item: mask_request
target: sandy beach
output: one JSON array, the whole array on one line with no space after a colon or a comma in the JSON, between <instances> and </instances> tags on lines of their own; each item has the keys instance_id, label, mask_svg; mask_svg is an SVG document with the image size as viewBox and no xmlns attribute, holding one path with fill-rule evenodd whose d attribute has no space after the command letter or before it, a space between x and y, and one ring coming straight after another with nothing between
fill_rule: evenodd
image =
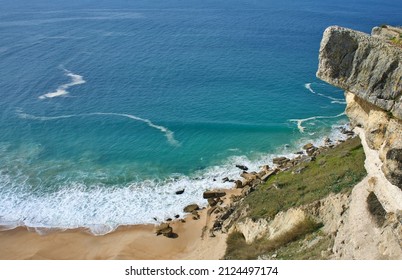
<instances>
[{"instance_id":1,"label":"sandy beach","mask_svg":"<svg viewBox=\"0 0 402 280\"><path fill-rule=\"evenodd\" d=\"M185 218L185 222L178 220L170 222L175 238L168 238L162 235L156 236L155 231L155 225L137 225L121 227L111 233L100 236L91 235L83 229L70 230L54 232L44 235L40 235L33 230L21 227L12 230L0 231L0 259L7 260L30 259L50 259L63 260L67 259L78 260L90 259L94 260L98 259L109 260L113 259L122 260L126 259L141 260L176 260L180 259L201 260L206 259L210 260L223 258L226 247L226 234L216 232L214 237L210 237L206 228L210 228L213 222L213 216L209 216L206 208L199 211L200 216L199 220L193 220L190 214ZM239 190L226 190L227 194L223 200L225 204L230 202L230 195Z\"/></svg>"}]
</instances>

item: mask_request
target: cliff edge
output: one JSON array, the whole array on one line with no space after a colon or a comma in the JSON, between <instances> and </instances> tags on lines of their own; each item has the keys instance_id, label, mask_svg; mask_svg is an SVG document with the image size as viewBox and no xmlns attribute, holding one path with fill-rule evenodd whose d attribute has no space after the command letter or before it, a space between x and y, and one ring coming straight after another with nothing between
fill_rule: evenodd
<instances>
[{"instance_id":1,"label":"cliff edge","mask_svg":"<svg viewBox=\"0 0 402 280\"><path fill-rule=\"evenodd\" d=\"M372 35L336 26L325 29L319 52L319 65L317 77L333 85L345 89L347 105L346 112L353 126L358 126L364 129L368 145L372 149L379 150L381 159L383 163L382 169L389 181L402 189L402 48L402 28L387 26L373 28Z\"/></svg>"},{"instance_id":2,"label":"cliff edge","mask_svg":"<svg viewBox=\"0 0 402 280\"><path fill-rule=\"evenodd\" d=\"M335 259L402 259L402 120L402 28L387 26L373 28L371 35L345 28L334 26L327 28L324 33L320 48L317 77L333 85L344 89L347 103L346 112L352 125L361 138L366 156L365 165L368 175L365 179L353 188L347 210L342 217L344 221L337 230L332 251Z\"/></svg>"},{"instance_id":3,"label":"cliff edge","mask_svg":"<svg viewBox=\"0 0 402 280\"><path fill-rule=\"evenodd\" d=\"M256 172L242 175L250 180L241 184L247 194L236 198L234 204L223 216L230 217L222 222L216 222L217 228L229 233L225 258L232 259L402 259L402 54L402 28L387 26L375 27L371 35L337 26L326 28L320 47L318 77L331 84L345 90L347 106L346 111L354 131L343 131L350 137L342 143L333 143L327 138L324 146L316 148L310 143L306 144L295 159L277 158L273 160L274 171L268 172L269 177L261 176Z\"/></svg>"}]
</instances>

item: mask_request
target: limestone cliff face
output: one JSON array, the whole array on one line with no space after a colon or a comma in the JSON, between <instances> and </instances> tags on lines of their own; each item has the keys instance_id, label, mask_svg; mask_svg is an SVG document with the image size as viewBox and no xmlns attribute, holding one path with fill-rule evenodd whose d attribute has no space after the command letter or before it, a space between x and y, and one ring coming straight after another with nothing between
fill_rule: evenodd
<instances>
[{"instance_id":1,"label":"limestone cliff face","mask_svg":"<svg viewBox=\"0 0 402 280\"><path fill-rule=\"evenodd\" d=\"M402 29L388 26L374 28L371 35L340 27L334 26L326 29L320 47L318 77L323 80L346 91L347 108L346 112L350 119L352 125L364 128L369 147L380 151L380 155L383 162L382 169L389 181L402 189L402 42Z\"/></svg>"},{"instance_id":2,"label":"limestone cliff face","mask_svg":"<svg viewBox=\"0 0 402 280\"><path fill-rule=\"evenodd\" d=\"M402 47L395 46L380 35L373 36L360 32L340 27L334 27L326 28L321 44L319 68L317 74L318 77L327 82L353 93L359 97L380 108L391 113L398 118L402 120ZM375 34L381 34L377 27Z\"/></svg>"}]
</instances>

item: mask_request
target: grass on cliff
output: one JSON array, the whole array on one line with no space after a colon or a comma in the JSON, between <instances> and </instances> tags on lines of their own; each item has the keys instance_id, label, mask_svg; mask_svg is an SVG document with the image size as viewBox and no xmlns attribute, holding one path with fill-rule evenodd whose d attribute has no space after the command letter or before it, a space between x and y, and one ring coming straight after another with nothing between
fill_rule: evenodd
<instances>
[{"instance_id":1,"label":"grass on cliff","mask_svg":"<svg viewBox=\"0 0 402 280\"><path fill-rule=\"evenodd\" d=\"M255 219L262 218L272 219L275 215L281 211L285 211L290 208L310 203L323 198L332 193L336 193L349 190L367 174L364 165L365 155L359 138L355 137L327 151L323 152L317 157L315 161L300 164L287 171L278 174L272 177L263 185L245 199L245 203L249 206L250 217ZM304 169L298 174L291 173L296 169Z\"/></svg>"},{"instance_id":2,"label":"grass on cliff","mask_svg":"<svg viewBox=\"0 0 402 280\"><path fill-rule=\"evenodd\" d=\"M284 172L282 172L272 177L265 183L261 185L244 200L243 206L248 208L248 216L253 219L265 218L269 220L274 218L275 215L281 211L285 211L291 208L311 203L320 199L324 198L331 193L347 192L367 174L364 165L365 155L359 138L355 137L333 148L323 152L317 157L315 161L300 164ZM289 243L302 239L306 234L310 234L317 231L318 227L313 224L304 224L300 229L284 237L278 242L273 243L263 239L259 240L247 245L241 233L233 233L229 235L227 242L227 248L225 259L253 259L260 255L271 252ZM292 174L297 169L303 169L300 173Z\"/></svg>"}]
</instances>

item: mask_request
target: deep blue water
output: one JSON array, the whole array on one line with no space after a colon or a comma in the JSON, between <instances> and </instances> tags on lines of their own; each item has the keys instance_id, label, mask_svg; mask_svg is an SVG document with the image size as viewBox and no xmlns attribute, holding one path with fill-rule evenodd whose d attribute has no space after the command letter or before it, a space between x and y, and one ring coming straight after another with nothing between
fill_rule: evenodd
<instances>
[{"instance_id":1,"label":"deep blue water","mask_svg":"<svg viewBox=\"0 0 402 280\"><path fill-rule=\"evenodd\" d=\"M67 228L90 227L94 233L105 233L119 225L152 222L152 217L165 218L180 212L187 202L200 202L201 192L207 188L230 186L219 184L222 176L236 176L240 173L233 165L240 162L256 169L259 165L269 163L273 155L293 153L306 141L320 142L324 136L339 137L338 126L348 122L342 114L345 106L342 92L316 79L319 43L324 29L331 25L340 25L369 33L373 26L382 24L401 25L402 1L390 1L227 1L68 1L0 1L0 186L0 224ZM184 195L174 195L174 190L186 188Z\"/></svg>"}]
</instances>

